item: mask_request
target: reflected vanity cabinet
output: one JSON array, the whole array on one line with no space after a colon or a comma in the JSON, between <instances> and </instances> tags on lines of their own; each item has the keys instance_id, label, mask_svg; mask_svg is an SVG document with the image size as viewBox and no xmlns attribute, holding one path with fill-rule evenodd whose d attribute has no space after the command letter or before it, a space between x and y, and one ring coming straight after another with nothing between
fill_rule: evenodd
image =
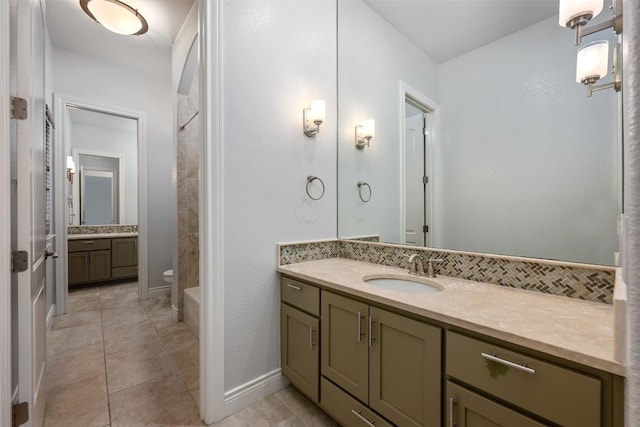
<instances>
[{"instance_id":1,"label":"reflected vanity cabinet","mask_svg":"<svg viewBox=\"0 0 640 427\"><path fill-rule=\"evenodd\" d=\"M83 284L137 276L137 237L113 238L101 238L92 239L69 239L68 244L68 279L69 285Z\"/></svg>"}]
</instances>

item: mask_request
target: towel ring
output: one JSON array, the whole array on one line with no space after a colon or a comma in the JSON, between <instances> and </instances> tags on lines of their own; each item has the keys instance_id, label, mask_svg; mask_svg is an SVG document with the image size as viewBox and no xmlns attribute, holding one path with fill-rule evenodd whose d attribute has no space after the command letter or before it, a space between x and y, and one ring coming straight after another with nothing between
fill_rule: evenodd
<instances>
[{"instance_id":1,"label":"towel ring","mask_svg":"<svg viewBox=\"0 0 640 427\"><path fill-rule=\"evenodd\" d=\"M323 180L316 176L308 176L307 179L306 188L306 192L309 198L313 200L319 200L324 196L325 190L325 186ZM309 186L314 180L318 180L322 186L322 191L319 197L316 198L312 197L309 191Z\"/></svg>"},{"instance_id":2,"label":"towel ring","mask_svg":"<svg viewBox=\"0 0 640 427\"><path fill-rule=\"evenodd\" d=\"M365 203L369 202L371 199L372 195L372 191L370 186L367 182L360 181L357 183L359 196L361 200ZM365 186L368 188L369 192L369 196L365 201L365 199L362 194L362 187L364 187Z\"/></svg>"}]
</instances>

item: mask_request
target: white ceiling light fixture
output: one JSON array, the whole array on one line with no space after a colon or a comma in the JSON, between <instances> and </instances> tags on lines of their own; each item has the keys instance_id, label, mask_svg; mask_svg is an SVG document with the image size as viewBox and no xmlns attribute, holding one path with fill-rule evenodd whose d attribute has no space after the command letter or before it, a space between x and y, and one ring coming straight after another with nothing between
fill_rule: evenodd
<instances>
[{"instance_id":1,"label":"white ceiling light fixture","mask_svg":"<svg viewBox=\"0 0 640 427\"><path fill-rule=\"evenodd\" d=\"M125 35L140 35L148 32L148 24L144 17L138 11L138 10L119 0L80 0L80 4L85 13L92 19L114 33Z\"/></svg>"}]
</instances>

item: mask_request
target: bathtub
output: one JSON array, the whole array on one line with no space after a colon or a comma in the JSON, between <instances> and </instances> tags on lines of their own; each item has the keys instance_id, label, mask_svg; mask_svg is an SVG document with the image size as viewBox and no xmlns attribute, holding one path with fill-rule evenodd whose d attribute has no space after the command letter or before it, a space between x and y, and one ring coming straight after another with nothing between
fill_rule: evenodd
<instances>
[{"instance_id":1,"label":"bathtub","mask_svg":"<svg viewBox=\"0 0 640 427\"><path fill-rule=\"evenodd\" d=\"M200 294L199 287L192 287L184 290L184 303L183 307L184 311L183 316L184 321L195 336L199 338L199 316Z\"/></svg>"}]
</instances>

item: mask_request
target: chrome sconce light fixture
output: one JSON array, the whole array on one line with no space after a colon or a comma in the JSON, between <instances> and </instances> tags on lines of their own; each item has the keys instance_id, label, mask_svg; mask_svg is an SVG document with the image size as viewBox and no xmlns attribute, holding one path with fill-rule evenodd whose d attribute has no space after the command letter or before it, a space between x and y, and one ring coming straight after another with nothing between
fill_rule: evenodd
<instances>
[{"instance_id":1,"label":"chrome sconce light fixture","mask_svg":"<svg viewBox=\"0 0 640 427\"><path fill-rule=\"evenodd\" d=\"M148 32L148 24L144 17L137 10L125 3L119 0L80 0L80 5L84 12L93 20L114 33L125 35L140 35Z\"/></svg>"},{"instance_id":2,"label":"chrome sconce light fixture","mask_svg":"<svg viewBox=\"0 0 640 427\"><path fill-rule=\"evenodd\" d=\"M365 119L361 125L356 125L355 130L356 148L363 149L370 146L370 141L375 135L375 119Z\"/></svg>"},{"instance_id":3,"label":"chrome sconce light fixture","mask_svg":"<svg viewBox=\"0 0 640 427\"><path fill-rule=\"evenodd\" d=\"M303 108L303 131L305 135L312 137L319 133L320 125L326 120L326 104L324 100L318 99L311 100L311 107Z\"/></svg>"},{"instance_id":4,"label":"chrome sconce light fixture","mask_svg":"<svg viewBox=\"0 0 640 427\"><path fill-rule=\"evenodd\" d=\"M611 88L620 91L622 84L620 61L621 48L618 42L613 50L613 63L611 70L614 77L614 82L596 86L595 82L607 75L609 70L609 43L605 40L599 40L587 44L579 49L577 54L576 81L586 85L588 89L587 95L590 97L594 91ZM575 44L580 46L583 37L610 28L617 34L622 34L622 0L612 0L611 10L613 11L613 18L591 27L586 27L587 22L599 14L603 8L603 0L560 0L559 7L559 26L567 27L575 30L576 34Z\"/></svg>"},{"instance_id":5,"label":"chrome sconce light fixture","mask_svg":"<svg viewBox=\"0 0 640 427\"><path fill-rule=\"evenodd\" d=\"M75 173L75 164L74 160L72 156L67 156L66 161L67 174L67 178L70 184L73 184L73 176Z\"/></svg>"}]
</instances>

